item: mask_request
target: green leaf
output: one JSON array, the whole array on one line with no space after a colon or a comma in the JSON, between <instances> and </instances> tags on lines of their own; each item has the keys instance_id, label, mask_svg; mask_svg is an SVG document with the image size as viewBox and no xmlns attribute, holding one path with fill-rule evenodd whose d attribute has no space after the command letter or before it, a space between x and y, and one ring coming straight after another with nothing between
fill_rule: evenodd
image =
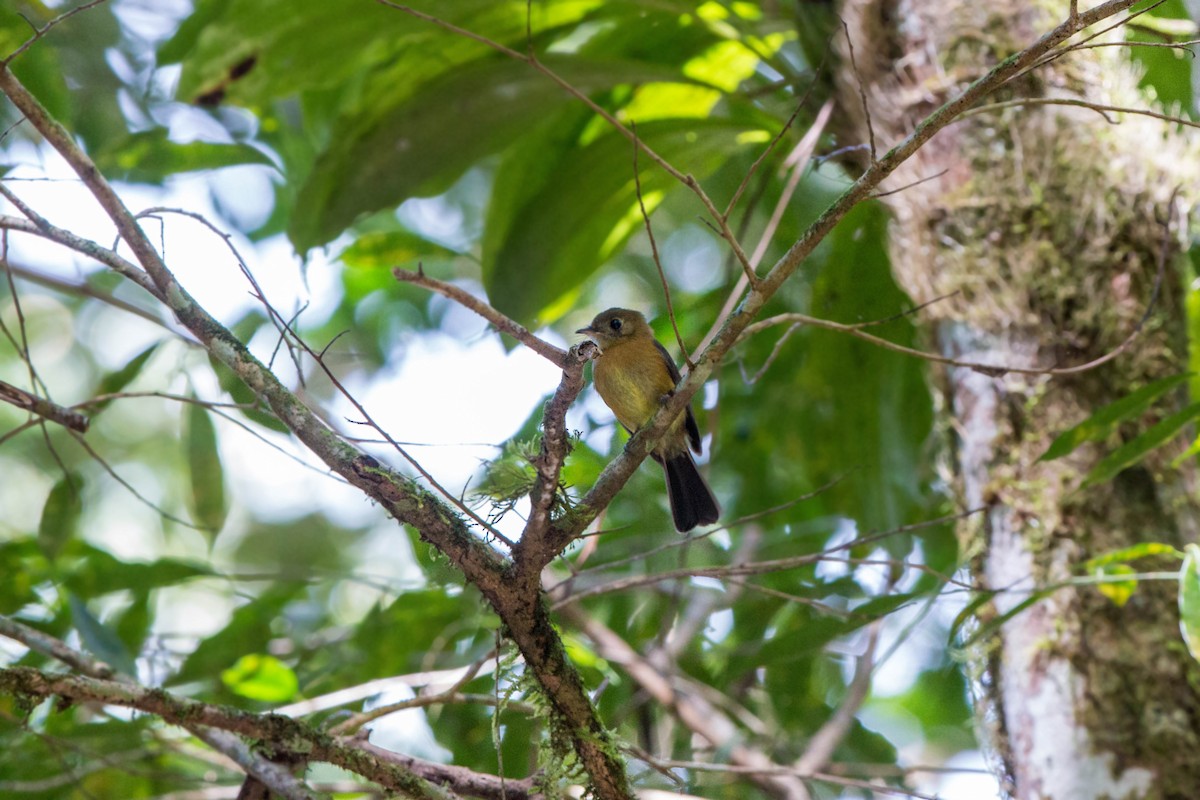
<instances>
[{"instance_id":1,"label":"green leaf","mask_svg":"<svg viewBox=\"0 0 1200 800\"><path fill-rule=\"evenodd\" d=\"M489 207L488 227L501 225L504 238L485 241L483 281L490 301L501 310L525 324L556 319L569 306L583 281L621 249L632 234L644 229L634 174L632 144L623 136L607 131L580 149L568 143L557 153L543 153L544 160L554 158L536 172L502 167L496 181L497 196L520 197L522 205L494 201ZM697 179L702 179L747 146L760 130L752 123L715 119L658 120L638 127L638 136L657 153ZM642 157L637 168L647 212L653 211L668 191L681 189L679 183ZM515 188L503 184L519 180L527 185ZM530 153L518 155L527 164Z\"/></svg>"},{"instance_id":2,"label":"green leaf","mask_svg":"<svg viewBox=\"0 0 1200 800\"><path fill-rule=\"evenodd\" d=\"M415 232L404 230L370 233L360 236L338 255L338 259L351 268L370 269L402 267L411 268L418 262L431 258L440 259L452 259L458 257L459 253L429 240Z\"/></svg>"},{"instance_id":3,"label":"green leaf","mask_svg":"<svg viewBox=\"0 0 1200 800\"><path fill-rule=\"evenodd\" d=\"M304 589L304 585L298 583L274 586L261 595L235 610L230 620L222 630L204 639L187 658L177 674L168 681L173 684L199 680L209 680L247 651L263 648L272 637L271 625L273 621L281 615L286 605Z\"/></svg>"},{"instance_id":4,"label":"green leaf","mask_svg":"<svg viewBox=\"0 0 1200 800\"><path fill-rule=\"evenodd\" d=\"M109 373L103 377L97 389L97 394L101 395L114 394L118 393L135 380L158 347L160 343L155 343L136 355L125 365L119 369ZM111 400L106 400L93 406L98 410L102 409L111 403Z\"/></svg>"},{"instance_id":5,"label":"green leaf","mask_svg":"<svg viewBox=\"0 0 1200 800\"><path fill-rule=\"evenodd\" d=\"M185 439L189 469L191 510L194 521L210 535L210 541L218 534L223 526L227 512L223 471L217 446L216 433L207 408L198 403L186 403L184 413Z\"/></svg>"},{"instance_id":6,"label":"green leaf","mask_svg":"<svg viewBox=\"0 0 1200 800\"><path fill-rule=\"evenodd\" d=\"M114 632L129 652L139 652L151 628L154 617L149 591L141 590L135 592L132 604L118 616L114 624Z\"/></svg>"},{"instance_id":7,"label":"green leaf","mask_svg":"<svg viewBox=\"0 0 1200 800\"><path fill-rule=\"evenodd\" d=\"M1052 594L1060 588L1056 586L1043 589L1033 593L1007 611L984 621L979 626L963 643L963 648L968 648L998 632L1003 625L1029 608ZM989 595L983 597L980 604L994 598ZM955 630L959 627L959 620L956 618ZM958 616L963 618L963 612Z\"/></svg>"},{"instance_id":8,"label":"green leaf","mask_svg":"<svg viewBox=\"0 0 1200 800\"><path fill-rule=\"evenodd\" d=\"M967 622L976 617L978 610L994 600L994 595L990 593L981 593L972 597L951 623L948 633L947 640L952 643L957 637Z\"/></svg>"},{"instance_id":9,"label":"green leaf","mask_svg":"<svg viewBox=\"0 0 1200 800\"><path fill-rule=\"evenodd\" d=\"M288 235L301 253L332 240L363 214L394 206L411 197L435 195L448 189L464 172L485 157L499 152L528 132L531 120L541 119L574 102L559 86L523 62L491 55L450 69L414 91L395 82L390 95L372 95L369 105L344 116L335 127L330 142L299 191ZM677 68L614 59L597 60L549 55L543 61L574 87L588 94L617 85L668 81L687 82ZM630 174L631 152L627 140L621 165L627 178ZM562 192L579 191L587 182L568 182L565 175ZM588 172L586 179L596 179L601 173Z\"/></svg>"},{"instance_id":10,"label":"green leaf","mask_svg":"<svg viewBox=\"0 0 1200 800\"><path fill-rule=\"evenodd\" d=\"M1179 604L1181 633L1189 651L1195 659L1200 660L1200 546L1190 543L1186 548L1186 556L1180 571Z\"/></svg>"},{"instance_id":11,"label":"green leaf","mask_svg":"<svg viewBox=\"0 0 1200 800\"><path fill-rule=\"evenodd\" d=\"M34 598L34 589L38 584L49 581L55 577L38 541L32 536L23 537L0 543L0 575L5 576L0 582L0 614L14 614Z\"/></svg>"},{"instance_id":12,"label":"green leaf","mask_svg":"<svg viewBox=\"0 0 1200 800\"><path fill-rule=\"evenodd\" d=\"M1118 563L1123 563L1147 557L1159 555L1166 555L1182 558L1183 554L1177 549L1164 543L1154 542L1145 542L1135 545L1106 553L1092 558L1085 562L1085 568L1087 572L1091 573L1102 567Z\"/></svg>"},{"instance_id":13,"label":"green leaf","mask_svg":"<svg viewBox=\"0 0 1200 800\"><path fill-rule=\"evenodd\" d=\"M1126 580L1105 581L1096 585L1099 592L1111 600L1119 607L1123 606L1137 589L1138 581L1136 577L1132 577ZM1125 564L1109 564L1093 570L1094 575L1102 577L1118 577L1136 576L1136 571L1131 567Z\"/></svg>"},{"instance_id":14,"label":"green leaf","mask_svg":"<svg viewBox=\"0 0 1200 800\"><path fill-rule=\"evenodd\" d=\"M182 61L183 69L177 92L182 99L196 100L207 95L212 100L229 99L248 104L262 103L274 96L349 79L378 48L367 48L363 45L376 37L400 36L416 22L406 15L375 6L363 6L350 0L328 0L318 3L295 3L288 0L205 0L159 51L160 64Z\"/></svg>"},{"instance_id":15,"label":"green leaf","mask_svg":"<svg viewBox=\"0 0 1200 800\"><path fill-rule=\"evenodd\" d=\"M1190 372L1161 379L1144 386L1125 397L1101 408L1079 424L1059 435L1038 461L1054 460L1068 454L1086 441L1101 441L1113 433L1121 422L1139 417L1161 396L1183 384L1193 376Z\"/></svg>"},{"instance_id":16,"label":"green leaf","mask_svg":"<svg viewBox=\"0 0 1200 800\"><path fill-rule=\"evenodd\" d=\"M141 591L168 586L173 586L198 577L212 576L213 572L206 564L195 562L188 562L170 558L160 559L153 562L126 562L99 548L77 541L69 555L79 557L76 566L63 579L69 589L84 598L93 598L109 593L124 590Z\"/></svg>"},{"instance_id":17,"label":"green leaf","mask_svg":"<svg viewBox=\"0 0 1200 800\"><path fill-rule=\"evenodd\" d=\"M53 559L60 553L65 544L74 537L82 511L82 493L84 486L83 479L80 474L72 472L60 479L52 488L44 505L38 529L38 545L47 558Z\"/></svg>"},{"instance_id":18,"label":"green leaf","mask_svg":"<svg viewBox=\"0 0 1200 800\"><path fill-rule=\"evenodd\" d=\"M253 700L270 703L284 703L294 698L299 688L297 676L294 671L284 663L269 655L250 654L241 657L234 666L221 672L221 681L234 693Z\"/></svg>"},{"instance_id":19,"label":"green leaf","mask_svg":"<svg viewBox=\"0 0 1200 800\"><path fill-rule=\"evenodd\" d=\"M71 612L72 624L79 633L84 646L88 651L120 672L130 676L136 676L136 666L132 657L119 637L99 621L88 609L85 603L73 593L68 593L68 600Z\"/></svg>"},{"instance_id":20,"label":"green leaf","mask_svg":"<svg viewBox=\"0 0 1200 800\"><path fill-rule=\"evenodd\" d=\"M172 175L245 164L272 165L271 158L251 145L239 143L230 144L203 142L179 143L171 141L165 128L130 134L126 139L115 142L95 157L97 166L108 178L135 182L160 183Z\"/></svg>"},{"instance_id":21,"label":"green leaf","mask_svg":"<svg viewBox=\"0 0 1200 800\"><path fill-rule=\"evenodd\" d=\"M1088 486L1110 480L1123 470L1137 463L1153 450L1169 441L1185 426L1195 419L1200 412L1200 402L1196 402L1164 419L1113 452L1100 461L1087 476L1083 485Z\"/></svg>"}]
</instances>

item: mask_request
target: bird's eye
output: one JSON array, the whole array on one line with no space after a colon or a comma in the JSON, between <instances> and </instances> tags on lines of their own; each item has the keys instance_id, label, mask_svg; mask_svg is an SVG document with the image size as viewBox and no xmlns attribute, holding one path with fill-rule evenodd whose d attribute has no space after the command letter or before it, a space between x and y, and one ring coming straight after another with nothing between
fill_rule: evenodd
<instances>
[{"instance_id":1,"label":"bird's eye","mask_svg":"<svg viewBox=\"0 0 1200 800\"><path fill-rule=\"evenodd\" d=\"M618 318L613 318L609 324L610 328L614 331L620 331L622 326L622 321Z\"/></svg>"}]
</instances>

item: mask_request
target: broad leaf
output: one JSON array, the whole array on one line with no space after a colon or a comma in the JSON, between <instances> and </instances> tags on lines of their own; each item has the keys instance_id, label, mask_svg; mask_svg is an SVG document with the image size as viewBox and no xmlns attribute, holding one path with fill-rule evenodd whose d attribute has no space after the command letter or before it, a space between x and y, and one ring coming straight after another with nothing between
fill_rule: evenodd
<instances>
[{"instance_id":1,"label":"broad leaf","mask_svg":"<svg viewBox=\"0 0 1200 800\"><path fill-rule=\"evenodd\" d=\"M1200 412L1200 402L1197 402L1167 417L1104 458L1093 468L1084 481L1085 486L1103 482L1110 480L1123 470L1141 461L1149 453L1174 438L1180 430L1195 419Z\"/></svg>"},{"instance_id":2,"label":"broad leaf","mask_svg":"<svg viewBox=\"0 0 1200 800\"><path fill-rule=\"evenodd\" d=\"M211 538L215 538L224 524L227 508L224 485L224 472L218 450L216 433L208 409L199 403L185 403L184 416L185 438L191 491L190 502L193 519Z\"/></svg>"},{"instance_id":3,"label":"broad leaf","mask_svg":"<svg viewBox=\"0 0 1200 800\"><path fill-rule=\"evenodd\" d=\"M1186 556L1179 574L1179 604L1181 633L1189 651L1195 659L1200 660L1200 546L1190 543L1186 549Z\"/></svg>"},{"instance_id":4,"label":"broad leaf","mask_svg":"<svg viewBox=\"0 0 1200 800\"><path fill-rule=\"evenodd\" d=\"M86 649L98 658L124 674L130 676L136 676L136 666L132 657L118 635L103 624L89 610L82 600L72 593L68 593L68 597L73 625L78 632Z\"/></svg>"},{"instance_id":5,"label":"broad leaf","mask_svg":"<svg viewBox=\"0 0 1200 800\"><path fill-rule=\"evenodd\" d=\"M38 544L47 558L53 559L75 535L82 509L82 493L84 485L82 476L77 473L70 473L62 477L52 488L44 505L38 529Z\"/></svg>"},{"instance_id":6,"label":"broad leaf","mask_svg":"<svg viewBox=\"0 0 1200 800\"><path fill-rule=\"evenodd\" d=\"M1115 578L1097 584L1098 591L1111 600L1119 607L1124 606L1136 590L1138 585L1137 572L1131 567L1125 564L1107 564L1092 571L1094 575L1106 578Z\"/></svg>"},{"instance_id":7,"label":"broad leaf","mask_svg":"<svg viewBox=\"0 0 1200 800\"><path fill-rule=\"evenodd\" d=\"M1102 441L1112 434L1122 422L1140 417L1158 398L1185 383L1192 377L1191 372L1161 379L1144 386L1125 397L1101 408L1082 422L1056 437L1039 461L1052 460L1067 455L1086 441Z\"/></svg>"},{"instance_id":8,"label":"broad leaf","mask_svg":"<svg viewBox=\"0 0 1200 800\"><path fill-rule=\"evenodd\" d=\"M178 143L170 140L166 129L156 129L130 135L126 140L115 142L107 149L96 156L97 167L111 179L150 183L161 183L172 175L246 164L272 165L272 161L260 150L247 144L228 144L205 142Z\"/></svg>"},{"instance_id":9,"label":"broad leaf","mask_svg":"<svg viewBox=\"0 0 1200 800\"><path fill-rule=\"evenodd\" d=\"M97 389L97 394L101 395L114 394L118 393L135 380L158 347L160 343L154 343L135 356L121 368L109 373L103 377ZM113 400L106 400L93 406L97 411L108 406Z\"/></svg>"},{"instance_id":10,"label":"broad leaf","mask_svg":"<svg viewBox=\"0 0 1200 800\"><path fill-rule=\"evenodd\" d=\"M492 304L525 324L554 320L565 311L583 282L599 267L620 250L631 235L645 228L638 203L633 144L623 136L609 131L581 149L570 147L543 157L557 159L534 173L503 169L497 179L497 192L510 198L520 195L523 204L493 203L489 224L507 221L504 238L484 252L484 283ZM742 148L749 147L763 131L749 123L715 120L661 120L637 127L638 136L657 153L701 180ZM638 161L641 189L649 213L667 191L682 189L680 184L648 161L643 154ZM525 188L516 190L500 185L505 180L529 182Z\"/></svg>"},{"instance_id":11,"label":"broad leaf","mask_svg":"<svg viewBox=\"0 0 1200 800\"><path fill-rule=\"evenodd\" d=\"M269 655L249 654L241 657L232 667L221 671L221 681L234 693L253 700L270 703L282 703L291 700L297 693L299 686L296 674L289 666Z\"/></svg>"},{"instance_id":12,"label":"broad leaf","mask_svg":"<svg viewBox=\"0 0 1200 800\"><path fill-rule=\"evenodd\" d=\"M301 253L332 240L364 213L392 207L411 197L432 195L446 190L462 173L486 156L499 152L528 131L531 119L540 119L575 101L561 87L525 63L495 56L460 65L412 92L396 83L391 96L372 96L370 109L357 109L343 117L299 193L289 229L290 238ZM683 80L678 70L634 62L563 59L547 55L545 62L578 90L588 93L622 84ZM578 190L583 185L563 175L563 189ZM629 166L629 150L622 163Z\"/></svg>"}]
</instances>

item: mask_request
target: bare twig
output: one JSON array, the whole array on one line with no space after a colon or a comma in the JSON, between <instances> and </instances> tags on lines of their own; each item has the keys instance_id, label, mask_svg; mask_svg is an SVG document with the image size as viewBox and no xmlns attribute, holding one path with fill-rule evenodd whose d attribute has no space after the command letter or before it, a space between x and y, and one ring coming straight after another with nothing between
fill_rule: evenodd
<instances>
[{"instance_id":1,"label":"bare twig","mask_svg":"<svg viewBox=\"0 0 1200 800\"><path fill-rule=\"evenodd\" d=\"M236 736L225 731L198 725L182 724L197 737L219 752L227 756L246 772L249 780L259 781L268 795L281 797L285 800L318 800L317 794L295 778L287 768L256 753Z\"/></svg>"},{"instance_id":2,"label":"bare twig","mask_svg":"<svg viewBox=\"0 0 1200 800\"><path fill-rule=\"evenodd\" d=\"M117 471L104 457L100 455L82 435L72 430L70 434L75 440L88 454L95 461L121 486L137 500L154 511L164 519L194 530L214 532L172 514L153 502L122 476Z\"/></svg>"},{"instance_id":3,"label":"bare twig","mask_svg":"<svg viewBox=\"0 0 1200 800\"><path fill-rule=\"evenodd\" d=\"M774 345L771 352L756 372L752 375L747 375L744 367L739 360L739 366L741 370L743 382L749 385L753 385L759 381L769 368L780 352L783 346L793 333L801 328L800 323L792 323L777 340Z\"/></svg>"},{"instance_id":4,"label":"bare twig","mask_svg":"<svg viewBox=\"0 0 1200 800\"><path fill-rule=\"evenodd\" d=\"M34 35L21 44L18 48L8 55L0 59L0 65L6 66L22 54L35 43L42 38L53 28L76 14L84 12L102 4L108 0L92 0L65 12L52 19L40 28L34 28Z\"/></svg>"},{"instance_id":5,"label":"bare twig","mask_svg":"<svg viewBox=\"0 0 1200 800\"><path fill-rule=\"evenodd\" d=\"M864 85L856 63L854 46L847 24L844 19L840 19L847 45L850 64L856 78L863 113L868 133L870 158L873 164L877 159L876 144L871 114Z\"/></svg>"},{"instance_id":6,"label":"bare twig","mask_svg":"<svg viewBox=\"0 0 1200 800\"><path fill-rule=\"evenodd\" d=\"M35 651L59 660L86 676L75 680L91 680L117 688L117 693L145 690L135 684L127 676L118 676L110 666L69 647L59 640L0 614L0 634L26 645ZM290 774L252 752L236 738L223 731L211 729L203 725L180 722L198 737L226 755L288 800L315 800L315 796ZM7 681L12 674L0 669L0 690L13 690ZM42 675L33 670L27 670L31 675Z\"/></svg>"},{"instance_id":7,"label":"bare twig","mask_svg":"<svg viewBox=\"0 0 1200 800\"><path fill-rule=\"evenodd\" d=\"M336 471L383 506L387 512L415 528L449 558L482 593L505 622L508 631L553 708L560 714L577 752L600 797L610 800L625 800L630 796L625 768L584 689L581 678L565 654L564 646L549 621L547 611L537 596L537 586L514 585L509 579L510 563L491 546L475 536L462 520L435 496L351 446L300 401L237 338L198 304L174 277L122 200L71 136L8 69L0 68L0 89L64 159L104 209L149 276L157 296L215 357L235 372L310 449Z\"/></svg>"},{"instance_id":8,"label":"bare twig","mask_svg":"<svg viewBox=\"0 0 1200 800\"><path fill-rule=\"evenodd\" d=\"M234 258L240 270L252 288L252 294L266 310L268 318L280 334L280 341L288 342L287 334L290 329L288 322L284 320L267 298L261 286L249 268L244 258L234 242L231 235L199 213L183 209L160 206L156 206L144 210L135 215L135 219L139 219L167 214L182 216L198 222L221 240ZM303 370L293 349L289 344L288 351L300 380L303 381Z\"/></svg>"},{"instance_id":9,"label":"bare twig","mask_svg":"<svg viewBox=\"0 0 1200 800\"><path fill-rule=\"evenodd\" d=\"M1147 117L1179 125L1194 128L1200 128L1200 122L1180 116L1165 114L1148 109L1101 104L1073 98L1040 97L1042 98L1020 98L978 106L960 115L959 120L1008 108L1043 105L1073 106L1088 109L1100 114L1111 124L1119 124L1117 120L1107 115L1111 113L1128 114Z\"/></svg>"},{"instance_id":10,"label":"bare twig","mask_svg":"<svg viewBox=\"0 0 1200 800\"><path fill-rule=\"evenodd\" d=\"M805 325L841 332L874 344L884 349L952 367L969 369L991 377L1000 377L1008 373L1057 376L1075 374L1091 370L1114 359L1132 345L1142 330L1157 302L1165 272L1167 251L1170 241L1170 220L1165 223L1164 241L1158 259L1156 279L1146 308L1142 316L1124 340L1114 348L1101 356L1079 365L1068 367L1031 368L1008 365L993 365L959 360L900 345L863 331L864 324L849 325L798 313L787 313L774 316L746 326L740 335L739 342L749 338L765 328L778 324Z\"/></svg>"},{"instance_id":11,"label":"bare twig","mask_svg":"<svg viewBox=\"0 0 1200 800\"><path fill-rule=\"evenodd\" d=\"M78 236L70 231L48 224L44 227L24 219L7 215L0 215L0 229L28 233L57 243L86 256L104 265L143 288L161 302L163 298L151 279L144 271L112 250L93 241Z\"/></svg>"},{"instance_id":12,"label":"bare twig","mask_svg":"<svg viewBox=\"0 0 1200 800\"><path fill-rule=\"evenodd\" d=\"M197 345L196 339L187 331L173 326L152 311L119 298L86 283L75 283L56 276L23 266L10 263L9 269L16 278L67 294L90 298L100 301L114 308L134 315L163 328L179 337L182 341L191 346Z\"/></svg>"},{"instance_id":13,"label":"bare twig","mask_svg":"<svg viewBox=\"0 0 1200 800\"><path fill-rule=\"evenodd\" d=\"M813 123L785 160L784 166L790 169L790 173L780 196L750 258L751 267L756 270L772 240L798 186L809 165L812 156L833 110L833 103L830 99L819 110ZM737 306L749 283L743 274L730 292L720 312L699 346L700 351L706 349Z\"/></svg>"},{"instance_id":14,"label":"bare twig","mask_svg":"<svg viewBox=\"0 0 1200 800\"><path fill-rule=\"evenodd\" d=\"M651 253L662 288L668 317L673 329L683 359L690 369L691 364L687 349L679 329L671 297L670 289L660 257L649 214L645 206L641 184L638 162L638 149L635 145L633 152L633 171L636 195L640 210L651 248ZM632 127L635 132L637 127Z\"/></svg>"},{"instance_id":15,"label":"bare twig","mask_svg":"<svg viewBox=\"0 0 1200 800\"><path fill-rule=\"evenodd\" d=\"M765 159L772 153L779 142L795 122L801 110L806 106L814 91L820 82L819 78L833 49L832 37L828 42L820 61L812 71L813 77L804 94L785 123L761 154L754 161L732 196L724 212L723 216L727 219L739 201L751 179ZM813 127L822 127L814 123L804 137L810 136ZM756 268L758 261L752 257L751 262ZM823 109L831 105L828 100ZM822 112L817 112L819 117Z\"/></svg>"},{"instance_id":16,"label":"bare twig","mask_svg":"<svg viewBox=\"0 0 1200 800\"><path fill-rule=\"evenodd\" d=\"M430 277L420 270L416 272L396 267L393 271L393 276L399 281L414 284L438 293L456 302L487 320L500 331L509 335L561 369L567 366L567 353L543 340L498 310L456 285Z\"/></svg>"},{"instance_id":17,"label":"bare twig","mask_svg":"<svg viewBox=\"0 0 1200 800\"><path fill-rule=\"evenodd\" d=\"M897 188L885 191L874 192L871 196L874 200L900 193L914 187L930 181L935 180L945 174L949 170L942 170L934 174L912 181Z\"/></svg>"},{"instance_id":18,"label":"bare twig","mask_svg":"<svg viewBox=\"0 0 1200 800\"><path fill-rule=\"evenodd\" d=\"M733 764L717 764L705 762L664 759L656 759L655 762L659 767L671 769L682 769L736 775L792 776L850 788L862 789L877 793L924 800L939 800L936 796L866 780L861 780L828 773L803 773L793 767L750 767Z\"/></svg>"},{"instance_id":19,"label":"bare twig","mask_svg":"<svg viewBox=\"0 0 1200 800\"><path fill-rule=\"evenodd\" d=\"M567 594L571 578L547 590L557 609L590 597L624 591L637 587L651 585L667 580L695 577L723 578L764 574L799 568L825 560L836 560L833 554L915 531L964 519L982 512L984 508L976 508L949 515L864 535L818 552L758 562L714 565L710 567L692 566L650 574L634 575ZM607 564L594 570L581 571L580 575L607 570L614 565ZM928 570L924 565L910 564L914 568ZM941 579L950 582L950 577L938 574ZM639 557L643 560L649 553ZM859 559L855 563L867 561Z\"/></svg>"}]
</instances>

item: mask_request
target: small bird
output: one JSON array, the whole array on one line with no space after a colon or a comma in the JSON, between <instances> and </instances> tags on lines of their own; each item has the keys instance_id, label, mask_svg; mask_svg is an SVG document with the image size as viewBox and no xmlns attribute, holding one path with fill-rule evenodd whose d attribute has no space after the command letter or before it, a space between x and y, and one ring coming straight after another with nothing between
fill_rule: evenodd
<instances>
[{"instance_id":1,"label":"small bird","mask_svg":"<svg viewBox=\"0 0 1200 800\"><path fill-rule=\"evenodd\" d=\"M602 352L593 369L595 388L622 426L632 433L648 422L666 398L672 395L681 373L666 349L657 340L642 313L614 307L597 315L589 326L576 331L594 341ZM701 437L690 405L685 413L676 418L651 452L651 456L664 467L670 504L676 528L681 532L689 531L698 525L716 522L721 512L711 490L697 469L688 447L701 454Z\"/></svg>"}]
</instances>

